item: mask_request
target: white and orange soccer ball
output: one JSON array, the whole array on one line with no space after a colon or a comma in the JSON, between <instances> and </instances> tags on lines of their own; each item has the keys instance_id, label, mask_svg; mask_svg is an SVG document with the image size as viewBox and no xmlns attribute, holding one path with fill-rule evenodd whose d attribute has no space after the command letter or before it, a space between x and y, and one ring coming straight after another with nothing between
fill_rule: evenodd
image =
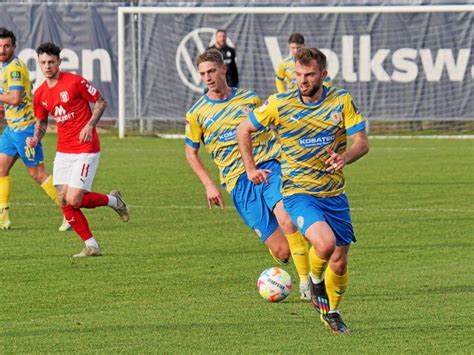
<instances>
[{"instance_id":1,"label":"white and orange soccer ball","mask_svg":"<svg viewBox=\"0 0 474 355\"><path fill-rule=\"evenodd\" d=\"M290 294L292 286L291 276L284 270L278 267L273 267L263 271L257 281L257 289L261 296L265 299L271 302L279 302L283 300Z\"/></svg>"}]
</instances>

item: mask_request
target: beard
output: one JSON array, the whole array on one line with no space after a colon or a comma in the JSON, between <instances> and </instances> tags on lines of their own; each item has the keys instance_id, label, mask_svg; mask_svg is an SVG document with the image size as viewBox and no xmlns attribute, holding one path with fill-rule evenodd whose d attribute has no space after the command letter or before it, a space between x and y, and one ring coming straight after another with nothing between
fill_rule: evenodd
<instances>
[{"instance_id":1,"label":"beard","mask_svg":"<svg viewBox=\"0 0 474 355\"><path fill-rule=\"evenodd\" d=\"M307 94L303 94L300 90L302 96L305 97L313 97L319 90L321 88L321 84L319 85L315 85Z\"/></svg>"}]
</instances>

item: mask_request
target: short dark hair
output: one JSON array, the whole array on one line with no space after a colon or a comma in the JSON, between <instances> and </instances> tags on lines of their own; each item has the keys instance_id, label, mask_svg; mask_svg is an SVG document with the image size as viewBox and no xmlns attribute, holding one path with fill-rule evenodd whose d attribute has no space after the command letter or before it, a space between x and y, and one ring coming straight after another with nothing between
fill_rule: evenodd
<instances>
[{"instance_id":1,"label":"short dark hair","mask_svg":"<svg viewBox=\"0 0 474 355\"><path fill-rule=\"evenodd\" d=\"M16 38L13 32L4 27L0 27L0 37L1 39L5 39L10 38L13 46L16 46Z\"/></svg>"},{"instance_id":2,"label":"short dark hair","mask_svg":"<svg viewBox=\"0 0 474 355\"><path fill-rule=\"evenodd\" d=\"M216 32L216 34L220 32L225 33L223 34L227 34L227 31L223 29L218 29Z\"/></svg>"},{"instance_id":3,"label":"short dark hair","mask_svg":"<svg viewBox=\"0 0 474 355\"><path fill-rule=\"evenodd\" d=\"M61 48L53 43L49 42L46 42L42 44L36 49L36 52L38 56L45 53L46 54L56 56L59 58L60 56Z\"/></svg>"},{"instance_id":4,"label":"short dark hair","mask_svg":"<svg viewBox=\"0 0 474 355\"><path fill-rule=\"evenodd\" d=\"M315 60L318 64L320 70L326 69L326 62L327 64L326 56L320 50L316 48L303 47L297 50L295 57L295 61L298 62L303 65L307 65L309 64L311 60Z\"/></svg>"},{"instance_id":5,"label":"short dark hair","mask_svg":"<svg viewBox=\"0 0 474 355\"><path fill-rule=\"evenodd\" d=\"M215 49L208 49L200 55L198 57L196 62L197 64L198 65L204 62L212 62L216 63L220 66L224 65L224 61L222 53L219 50Z\"/></svg>"},{"instance_id":6,"label":"short dark hair","mask_svg":"<svg viewBox=\"0 0 474 355\"><path fill-rule=\"evenodd\" d=\"M292 33L289 38L288 40L288 44L294 43L297 44L304 45L305 43L305 39L303 35L299 33Z\"/></svg>"}]
</instances>

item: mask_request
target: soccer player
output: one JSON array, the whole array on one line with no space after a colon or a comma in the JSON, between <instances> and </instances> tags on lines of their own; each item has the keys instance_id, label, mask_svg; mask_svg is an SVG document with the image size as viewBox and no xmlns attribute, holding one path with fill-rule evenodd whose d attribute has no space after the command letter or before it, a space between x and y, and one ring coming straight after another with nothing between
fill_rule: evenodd
<instances>
[{"instance_id":1,"label":"soccer player","mask_svg":"<svg viewBox=\"0 0 474 355\"><path fill-rule=\"evenodd\" d=\"M297 85L295 73L295 55L298 50L299 49L305 46L305 39L303 35L299 33L292 33L288 40L289 55L281 62L278 68L275 79L276 88L278 93L286 92L287 91L296 89ZM330 86L331 84L331 80L329 76L327 76L324 81L323 85Z\"/></svg>"},{"instance_id":2,"label":"soccer player","mask_svg":"<svg viewBox=\"0 0 474 355\"><path fill-rule=\"evenodd\" d=\"M219 169L221 184L230 194L237 211L248 226L255 231L259 238L268 248L273 257L279 262L286 263L291 253L300 278L301 299L310 299L308 281L309 268L308 255L308 245L283 208L280 189L281 185L279 157L281 147L270 129L263 130L252 136L252 145L258 166L267 172L266 183L258 186L251 183L245 172L238 148L236 137L236 129L241 120L246 117L246 112L260 105L260 100L254 92L238 88L230 88L226 82L226 66L220 52L210 49L199 56L197 60L198 69L202 79L207 85L209 89L208 93L202 96L188 111L186 117L186 143L185 148L187 161L205 188L209 209L214 204L224 209L224 202L219 189L205 168L198 154L201 142Z\"/></svg>"},{"instance_id":3,"label":"soccer player","mask_svg":"<svg viewBox=\"0 0 474 355\"><path fill-rule=\"evenodd\" d=\"M26 139L34 133L35 119L32 104L31 85L28 70L24 62L15 56L16 42L16 37L13 32L1 26L0 31L0 60L1 64L0 73L0 103L2 114L6 120L7 124L0 138L0 229L9 229L11 225L9 212L10 206L10 197L12 185L10 171L19 156L26 167L29 174L42 188L51 199L58 204L58 197L53 185L53 180L46 170L43 161L44 156L42 146L39 142L34 149L27 148ZM59 231L65 231L71 227L64 219Z\"/></svg>"},{"instance_id":4,"label":"soccer player","mask_svg":"<svg viewBox=\"0 0 474 355\"><path fill-rule=\"evenodd\" d=\"M225 63L227 67L226 77L227 83L229 87L239 87L239 78L238 71L236 63L236 56L235 49L231 47L227 44L227 32L223 29L218 29L215 34L215 44L207 49L217 49L222 55Z\"/></svg>"},{"instance_id":5,"label":"soccer player","mask_svg":"<svg viewBox=\"0 0 474 355\"><path fill-rule=\"evenodd\" d=\"M249 113L248 118L242 122L237 131L239 146L249 179L257 185L268 179L268 172L255 164L251 135L266 129L270 125L274 125L282 146L283 203L294 222L312 245L309 254L312 303L321 316L321 320L336 333L349 333L350 331L340 316L339 305L348 283L347 261L350 244L355 240L350 213L349 202L344 192L345 182L343 168L359 159L368 152L369 148L367 135L365 131L365 123L350 94L345 90L334 87L325 87L323 82L327 74L325 54L314 48L301 48L296 54L296 73L298 89L284 93L271 95L264 105ZM352 145L347 148L347 135L352 139Z\"/></svg>"},{"instance_id":6,"label":"soccer player","mask_svg":"<svg viewBox=\"0 0 474 355\"><path fill-rule=\"evenodd\" d=\"M102 206L108 206L115 210L123 221L127 222L129 218L128 206L124 201L119 191L115 190L108 195L92 192L91 189L98 165L100 154L100 144L96 126L106 107L106 102L97 89L81 76L60 71L61 60L60 55L61 49L53 43L43 43L37 48L38 60L42 72L46 79L34 94L34 108L35 114L38 119L33 137L28 138L27 142L30 147L35 147L46 132L48 113L54 117L57 127L57 150L54 162L54 185L58 192L60 202L64 215L74 230L85 243L85 248L73 257L101 256L102 252L97 241L90 230L87 219L80 208L94 208ZM88 102L95 103L92 112Z\"/></svg>"}]
</instances>

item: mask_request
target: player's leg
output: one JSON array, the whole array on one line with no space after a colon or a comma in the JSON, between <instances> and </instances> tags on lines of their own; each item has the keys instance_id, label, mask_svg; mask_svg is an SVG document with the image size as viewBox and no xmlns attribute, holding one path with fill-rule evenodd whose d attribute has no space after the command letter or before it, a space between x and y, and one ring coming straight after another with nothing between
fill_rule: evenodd
<instances>
[{"instance_id":1,"label":"player's leg","mask_svg":"<svg viewBox=\"0 0 474 355\"><path fill-rule=\"evenodd\" d=\"M59 201L65 218L79 237L84 241L85 245L84 249L80 253L73 255L78 257L95 256L100 256L101 252L100 248L91 231L87 219L79 208L85 190L75 186L83 183L80 179L77 172L84 163L81 154L73 154L57 153L54 162L54 184L57 190ZM93 177L89 176L89 179L86 178L87 186L92 185ZM71 182L72 186L68 186Z\"/></svg>"},{"instance_id":2,"label":"player's leg","mask_svg":"<svg viewBox=\"0 0 474 355\"><path fill-rule=\"evenodd\" d=\"M68 185L69 187L73 187L84 190L80 201L74 201L75 206L78 208L86 208L90 209L105 206L111 207L120 217L126 223L129 219L129 209L122 196L118 190L113 190L107 195L96 192L92 192L92 184L96 174L100 158L100 153L93 153L89 154L78 154L77 160L73 166L71 173L71 180Z\"/></svg>"},{"instance_id":3,"label":"player's leg","mask_svg":"<svg viewBox=\"0 0 474 355\"><path fill-rule=\"evenodd\" d=\"M346 325L342 319L339 310L340 303L348 285L348 278L347 263L350 244L355 241L355 237L352 224L348 199L345 194L336 196L325 199L325 217L328 223L335 234L337 247L331 257L326 272L325 283L330 305L330 310L324 320L331 329L337 333L349 333L350 329Z\"/></svg>"},{"instance_id":4,"label":"player's leg","mask_svg":"<svg viewBox=\"0 0 474 355\"><path fill-rule=\"evenodd\" d=\"M309 271L308 251L309 245L307 241L300 232L293 222L283 206L281 190L281 171L280 164L275 160L270 160L259 165L259 168L272 171L268 176L269 182L263 185L262 189L267 206L272 210L276 217L279 225L281 229L286 236L290 249L294 264L300 279L300 291L301 299L310 299L310 295L308 279Z\"/></svg>"},{"instance_id":5,"label":"player's leg","mask_svg":"<svg viewBox=\"0 0 474 355\"><path fill-rule=\"evenodd\" d=\"M292 258L300 280L300 298L309 300L311 298L309 286L309 273L310 269L308 256L309 246L308 242L294 224L283 206L283 202L280 200L274 207L273 211L283 232L286 236L289 245Z\"/></svg>"},{"instance_id":6,"label":"player's leg","mask_svg":"<svg viewBox=\"0 0 474 355\"><path fill-rule=\"evenodd\" d=\"M11 193L12 187L11 179L9 173L11 168L14 164L17 158L13 156L8 155L4 153L0 153L0 229L9 229L11 225L10 215L9 214ZM1 148L1 142L0 145Z\"/></svg>"},{"instance_id":7,"label":"player's leg","mask_svg":"<svg viewBox=\"0 0 474 355\"><path fill-rule=\"evenodd\" d=\"M336 247L336 239L329 225L325 222L324 215L317 203L317 199L313 196L302 194L297 194L284 197L284 207L291 217L293 221L311 244L309 252L310 275L309 279L311 295L311 301L316 311L320 314L326 314L329 310L329 300L326 291L324 280L325 271L329 260Z\"/></svg>"},{"instance_id":8,"label":"player's leg","mask_svg":"<svg viewBox=\"0 0 474 355\"><path fill-rule=\"evenodd\" d=\"M246 224L257 234L260 240L267 246L272 257L279 263L287 264L290 255L288 243L281 229L279 229L277 220L272 210L267 205L264 199L263 184L259 185L253 184L244 174L239 179L231 194L232 199L237 211Z\"/></svg>"}]
</instances>

